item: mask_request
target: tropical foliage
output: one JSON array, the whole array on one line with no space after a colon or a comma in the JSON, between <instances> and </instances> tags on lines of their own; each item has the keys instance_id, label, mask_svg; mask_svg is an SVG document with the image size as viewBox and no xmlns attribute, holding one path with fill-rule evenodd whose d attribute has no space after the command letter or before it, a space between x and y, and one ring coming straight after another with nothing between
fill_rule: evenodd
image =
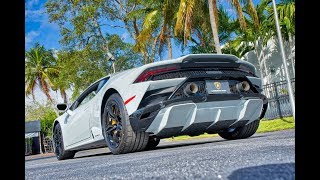
<instances>
[{"instance_id":1,"label":"tropical foliage","mask_svg":"<svg viewBox=\"0 0 320 180\"><path fill-rule=\"evenodd\" d=\"M295 35L295 4L294 0L282 0L277 6L277 11L279 15L279 19L282 32L283 35L286 40L289 41L290 45L291 48L292 46L292 36ZM274 23L274 12L272 8L270 7L267 8L267 9L269 16L268 15L268 20L270 23Z\"/></svg>"},{"instance_id":2,"label":"tropical foliage","mask_svg":"<svg viewBox=\"0 0 320 180\"><path fill-rule=\"evenodd\" d=\"M41 118L40 122L41 130L44 136L45 137L49 136L50 138L52 135L52 129L54 121L57 117L56 113L52 110L50 111L49 111L42 117Z\"/></svg>"},{"instance_id":3,"label":"tropical foliage","mask_svg":"<svg viewBox=\"0 0 320 180\"><path fill-rule=\"evenodd\" d=\"M36 102L32 102L34 103L25 106L25 120L28 121L40 120L41 129L44 136L51 136L52 132L52 128L54 120L57 118L57 114L50 104L47 104L43 105Z\"/></svg>"},{"instance_id":4,"label":"tropical foliage","mask_svg":"<svg viewBox=\"0 0 320 180\"><path fill-rule=\"evenodd\" d=\"M113 73L112 64L109 60L112 54L115 58L115 70L119 71L164 59L165 56L171 59L178 46L183 52L198 53L222 53L233 54L241 58L248 52L254 50L257 56L261 77L270 76L266 65L268 58L265 53L268 40L275 36L274 16L270 0L262 0L255 5L252 0L230 0L226 1L210 0L129 0L125 1L115 0L97 0L93 1L65 0L47 0L46 9L50 22L55 23L59 26L61 37L60 42L62 49L57 52L45 49L42 45L37 44L31 49L26 51L26 72L25 77L26 95L34 97L36 88L40 88L44 93L49 101L54 102L49 92L58 90L65 102L78 96L89 84L105 75ZM277 5L282 33L292 48L295 32L295 2L291 0L282 0ZM119 36L119 31L128 33L129 39ZM232 9L225 9L222 4L227 2ZM68 91L72 92L71 97L66 96Z\"/></svg>"},{"instance_id":5,"label":"tropical foliage","mask_svg":"<svg viewBox=\"0 0 320 180\"><path fill-rule=\"evenodd\" d=\"M25 66L25 73L26 95L30 95L30 93L34 99L34 95L35 87L37 86L41 87L40 88L45 94L50 102L52 102L52 99L49 92L54 85L52 77L56 77L59 72L59 71L56 67L56 62L53 55L52 51L47 51L44 47L39 44L35 44L34 48L33 48L26 52L25 57L26 55Z\"/></svg>"}]
</instances>

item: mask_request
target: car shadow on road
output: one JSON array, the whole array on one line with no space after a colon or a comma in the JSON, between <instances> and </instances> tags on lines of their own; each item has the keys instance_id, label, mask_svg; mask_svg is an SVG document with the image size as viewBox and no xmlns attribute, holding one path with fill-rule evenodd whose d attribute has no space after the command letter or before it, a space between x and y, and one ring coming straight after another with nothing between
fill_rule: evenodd
<instances>
[{"instance_id":1,"label":"car shadow on road","mask_svg":"<svg viewBox=\"0 0 320 180\"><path fill-rule=\"evenodd\" d=\"M201 141L201 139L198 140L200 141L196 141L192 140L194 142L186 141L188 142L180 141L173 141L169 142L174 144L169 144L163 145L159 144L161 145L159 146L152 150L164 149L174 148L179 147L183 147L187 146L198 145L212 143L227 142L243 140L244 139L234 140L229 140L221 139L213 140ZM259 135L255 136L248 138L249 139L264 137L266 135ZM152 151L151 150L147 150L150 151ZM178 143L180 144L177 144Z\"/></svg>"},{"instance_id":2,"label":"car shadow on road","mask_svg":"<svg viewBox=\"0 0 320 180\"><path fill-rule=\"evenodd\" d=\"M257 180L255 179L264 180L272 180L276 179L293 180L295 179L295 163L284 163L282 164L269 164L265 165L248 167L239 169L232 172L227 178L230 180L244 180L242 179L249 180Z\"/></svg>"},{"instance_id":3,"label":"car shadow on road","mask_svg":"<svg viewBox=\"0 0 320 180\"><path fill-rule=\"evenodd\" d=\"M198 145L210 143L215 143L231 141L238 141L236 140L226 140L222 139L214 140L201 141L201 139L198 140L200 141L196 141L192 140L194 142L178 141L168 142L173 144L171 144L161 145L152 150L154 150L167 149L181 147L187 146ZM100 153L102 154L96 153L97 154L80 155L75 157L74 159L78 159L90 157L96 157L101 156L112 155L112 153L111 152L107 152L105 153ZM247 139L249 139L263 137L266 135L256 135L258 136L254 136ZM147 151L153 151L151 150L144 150Z\"/></svg>"},{"instance_id":4,"label":"car shadow on road","mask_svg":"<svg viewBox=\"0 0 320 180\"><path fill-rule=\"evenodd\" d=\"M30 161L40 160L43 159L55 158L55 155L48 155L50 156L36 157L25 158L25 162Z\"/></svg>"},{"instance_id":5,"label":"car shadow on road","mask_svg":"<svg viewBox=\"0 0 320 180\"><path fill-rule=\"evenodd\" d=\"M220 142L226 141L224 140L213 140L213 141L197 142L186 142L188 143L181 141L179 142L182 144L170 144L162 145L160 144L161 145L157 147L153 150L163 149L167 149L181 147L189 146L198 145L211 143Z\"/></svg>"},{"instance_id":6,"label":"car shadow on road","mask_svg":"<svg viewBox=\"0 0 320 180\"><path fill-rule=\"evenodd\" d=\"M73 159L78 159L90 157L96 157L101 156L112 155L112 153L111 152L107 152L105 153L98 154L94 154L84 155L77 156Z\"/></svg>"}]
</instances>

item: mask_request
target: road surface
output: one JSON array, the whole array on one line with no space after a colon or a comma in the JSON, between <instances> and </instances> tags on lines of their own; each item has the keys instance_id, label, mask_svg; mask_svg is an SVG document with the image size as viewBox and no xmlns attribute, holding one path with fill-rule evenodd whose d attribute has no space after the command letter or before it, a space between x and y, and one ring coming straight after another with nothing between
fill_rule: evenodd
<instances>
[{"instance_id":1,"label":"road surface","mask_svg":"<svg viewBox=\"0 0 320 180\"><path fill-rule=\"evenodd\" d=\"M34 158L26 156L25 167L25 179L40 180L63 179L295 179L295 130L277 131L276 132L257 134L250 138L246 139L227 141L219 137L183 141L167 142L160 142L159 146L154 150L133 153L120 155L112 155L107 148L103 148L85 151L77 153L74 159L61 161L57 161L55 157L47 156Z\"/></svg>"}]
</instances>

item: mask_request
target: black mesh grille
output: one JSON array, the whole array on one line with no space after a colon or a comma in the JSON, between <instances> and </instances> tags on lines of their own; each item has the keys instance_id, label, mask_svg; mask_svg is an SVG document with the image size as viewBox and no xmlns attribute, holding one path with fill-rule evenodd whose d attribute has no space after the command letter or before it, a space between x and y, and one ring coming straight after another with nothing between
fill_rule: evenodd
<instances>
[{"instance_id":1,"label":"black mesh grille","mask_svg":"<svg viewBox=\"0 0 320 180\"><path fill-rule=\"evenodd\" d=\"M213 70L188 70L188 71L170 72L153 76L152 76L150 80L161 80L166 79L179 78L186 77L203 75L212 74L220 74L234 76L241 76L245 75L246 76L251 75L252 77L252 74L241 71L231 70L211 71Z\"/></svg>"},{"instance_id":2,"label":"black mesh grille","mask_svg":"<svg viewBox=\"0 0 320 180\"><path fill-rule=\"evenodd\" d=\"M252 74L246 72L233 70L223 70L223 72L222 70L223 74L229 75L242 76L243 75L248 76L252 76Z\"/></svg>"}]
</instances>

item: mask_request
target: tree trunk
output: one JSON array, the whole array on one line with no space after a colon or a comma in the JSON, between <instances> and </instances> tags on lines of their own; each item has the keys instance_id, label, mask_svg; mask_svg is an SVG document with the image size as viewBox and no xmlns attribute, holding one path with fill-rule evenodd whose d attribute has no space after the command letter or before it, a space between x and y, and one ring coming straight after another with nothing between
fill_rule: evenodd
<instances>
[{"instance_id":1,"label":"tree trunk","mask_svg":"<svg viewBox=\"0 0 320 180\"><path fill-rule=\"evenodd\" d=\"M288 33L289 39L289 45L290 51L291 51L293 47L291 46L293 46L292 43L293 39L292 41L292 36L290 32ZM293 60L293 56L291 59L291 64L293 72L294 78L295 76L295 69ZM289 56L291 54L290 52Z\"/></svg>"},{"instance_id":2,"label":"tree trunk","mask_svg":"<svg viewBox=\"0 0 320 180\"><path fill-rule=\"evenodd\" d=\"M210 23L211 25L213 36L215 48L217 52L217 54L222 54L219 40L217 28L215 17L214 10L214 6L215 6L217 5L212 2L215 0L208 0L209 6Z\"/></svg>"},{"instance_id":3,"label":"tree trunk","mask_svg":"<svg viewBox=\"0 0 320 180\"><path fill-rule=\"evenodd\" d=\"M262 68L263 70L262 64L258 56L259 56L259 54L257 50L256 51L255 49L256 53L257 56L260 69L260 76L263 81L264 78L263 71Z\"/></svg>"},{"instance_id":4,"label":"tree trunk","mask_svg":"<svg viewBox=\"0 0 320 180\"><path fill-rule=\"evenodd\" d=\"M137 24L135 17L132 23L133 27L128 25L130 24L128 22L126 19L122 19L122 21L125 25L126 30L127 30L132 38L136 41L137 37L139 36L140 32L137 25ZM147 51L145 47L144 48L143 50L142 48L139 50L143 57L144 63L144 64L148 64L149 60L149 56ZM134 31L131 31L132 30Z\"/></svg>"},{"instance_id":5,"label":"tree trunk","mask_svg":"<svg viewBox=\"0 0 320 180\"><path fill-rule=\"evenodd\" d=\"M160 35L156 36L153 42L152 47L150 59L150 62L154 62L155 57L154 59L155 55L156 46L159 36Z\"/></svg>"},{"instance_id":6,"label":"tree trunk","mask_svg":"<svg viewBox=\"0 0 320 180\"><path fill-rule=\"evenodd\" d=\"M259 26L260 22L259 24L259 19L254 5L252 1L253 0L249 0L247 1L248 5L248 13L252 16L254 24L255 29L258 30L259 30Z\"/></svg>"},{"instance_id":7,"label":"tree trunk","mask_svg":"<svg viewBox=\"0 0 320 180\"><path fill-rule=\"evenodd\" d=\"M168 59L172 59L172 47L170 35L170 29L169 32L167 33L169 33L167 38L168 52Z\"/></svg>"},{"instance_id":8,"label":"tree trunk","mask_svg":"<svg viewBox=\"0 0 320 180\"><path fill-rule=\"evenodd\" d=\"M280 67L280 81L284 81L285 79L285 74L284 76L282 65Z\"/></svg>"},{"instance_id":9,"label":"tree trunk","mask_svg":"<svg viewBox=\"0 0 320 180\"><path fill-rule=\"evenodd\" d=\"M242 30L245 30L247 27L243 13L241 5L239 1L240 0L233 0L233 5L235 6L237 13L240 26Z\"/></svg>"},{"instance_id":10,"label":"tree trunk","mask_svg":"<svg viewBox=\"0 0 320 180\"><path fill-rule=\"evenodd\" d=\"M103 47L107 54L110 53L107 39L104 37L102 32L101 27L98 23L95 17L92 17L93 21L94 21L94 25L98 30L99 34L102 38L104 41L104 45Z\"/></svg>"},{"instance_id":11,"label":"tree trunk","mask_svg":"<svg viewBox=\"0 0 320 180\"><path fill-rule=\"evenodd\" d=\"M288 32L289 40L289 47L291 51L292 48L292 36L290 32Z\"/></svg>"},{"instance_id":12,"label":"tree trunk","mask_svg":"<svg viewBox=\"0 0 320 180\"><path fill-rule=\"evenodd\" d=\"M60 89L60 93L62 98L63 98L64 103L68 104L67 103L67 95L65 91Z\"/></svg>"},{"instance_id":13,"label":"tree trunk","mask_svg":"<svg viewBox=\"0 0 320 180\"><path fill-rule=\"evenodd\" d=\"M262 55L262 60L264 67L264 68L265 73L267 80L268 85L270 82L268 70L266 63L266 59L263 51L263 46L261 51Z\"/></svg>"},{"instance_id":14,"label":"tree trunk","mask_svg":"<svg viewBox=\"0 0 320 180\"><path fill-rule=\"evenodd\" d=\"M142 50L140 51L143 56L144 62L144 64L148 64L149 60L148 55L145 51Z\"/></svg>"},{"instance_id":15,"label":"tree trunk","mask_svg":"<svg viewBox=\"0 0 320 180\"><path fill-rule=\"evenodd\" d=\"M262 71L262 65L260 61L260 57L258 51L258 46L256 41L254 44L254 47L258 61L260 69L260 78L263 80L264 77Z\"/></svg>"},{"instance_id":16,"label":"tree trunk","mask_svg":"<svg viewBox=\"0 0 320 180\"><path fill-rule=\"evenodd\" d=\"M44 79L41 78L39 81L40 81L41 90L44 92L47 98L50 102L51 103L53 104L53 101L49 93L49 89L47 84Z\"/></svg>"},{"instance_id":17,"label":"tree trunk","mask_svg":"<svg viewBox=\"0 0 320 180\"><path fill-rule=\"evenodd\" d=\"M261 62L263 63L264 67L265 74L267 79L267 84L271 83L270 82L269 75L266 63L266 60L264 52L264 47L262 42L261 44L262 48L261 49L262 58Z\"/></svg>"},{"instance_id":18,"label":"tree trunk","mask_svg":"<svg viewBox=\"0 0 320 180\"><path fill-rule=\"evenodd\" d=\"M261 79L263 80L264 76L263 75L263 63L266 63L261 61L265 60L264 59L263 45L261 51L261 52L259 55L258 49L259 45L258 47L258 39L255 43L254 49L255 49L257 56L259 64L260 70ZM267 88L265 92L264 90L265 95L268 97L270 97L270 93L271 89L269 88ZM269 74L266 74L266 78L267 82L266 84L269 84L270 83L267 75ZM265 69L267 69L266 64L264 64ZM262 59L260 60L261 57L260 54L262 55ZM266 73L268 72L266 71L265 71ZM265 85L264 82L263 85Z\"/></svg>"},{"instance_id":19,"label":"tree trunk","mask_svg":"<svg viewBox=\"0 0 320 180\"><path fill-rule=\"evenodd\" d=\"M213 5L213 11L215 19L217 30L218 33L219 31L219 14L217 6L217 0L214 0L212 1Z\"/></svg>"}]
</instances>

